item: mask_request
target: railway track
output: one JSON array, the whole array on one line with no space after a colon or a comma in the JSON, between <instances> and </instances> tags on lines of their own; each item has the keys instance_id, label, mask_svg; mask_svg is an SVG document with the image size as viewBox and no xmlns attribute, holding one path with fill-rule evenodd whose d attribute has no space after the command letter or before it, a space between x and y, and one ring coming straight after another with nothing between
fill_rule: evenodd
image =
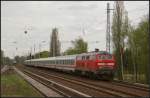
<instances>
[{"instance_id":1,"label":"railway track","mask_svg":"<svg viewBox=\"0 0 150 98\"><path fill-rule=\"evenodd\" d=\"M113 80L111 83L115 85L118 85L131 88L137 89L145 91L150 92L150 88L149 90L150 87L147 85L145 85L133 83L126 82L117 80Z\"/></svg>"},{"instance_id":2,"label":"railway track","mask_svg":"<svg viewBox=\"0 0 150 98\"><path fill-rule=\"evenodd\" d=\"M23 72L34 79L43 84L51 89L52 89L60 94L65 97L73 97L71 96L76 97L78 96L79 97L92 97L88 95L77 91L68 87L62 85L58 83L48 79L40 75L38 75L32 72L25 70L23 70Z\"/></svg>"},{"instance_id":3,"label":"railway track","mask_svg":"<svg viewBox=\"0 0 150 98\"><path fill-rule=\"evenodd\" d=\"M26 70L23 71L29 74L27 75L32 75L30 76L34 75L33 79L34 78L35 80L35 76L38 77L37 80L42 83L41 80L43 81L44 78L44 81L48 81L46 82L50 84L47 84L47 86L49 85L56 86L54 87L58 89L56 90L63 92L64 95L70 97L98 97L96 96L111 97L116 96L118 95L110 94L98 91L95 91L95 89L91 89L87 87L83 87L82 85L76 84L69 81L64 81L63 79L63 81L57 78L53 79L55 78L53 77L54 78L46 76L45 75L40 73L38 75L36 72L26 71L28 70L24 71ZM70 88L66 90L66 89L63 88Z\"/></svg>"},{"instance_id":4,"label":"railway track","mask_svg":"<svg viewBox=\"0 0 150 98\"><path fill-rule=\"evenodd\" d=\"M3 66L1 70L1 74L5 73L7 70L11 69L11 67L7 65L6 65L4 66Z\"/></svg>"},{"instance_id":5,"label":"railway track","mask_svg":"<svg viewBox=\"0 0 150 98\"><path fill-rule=\"evenodd\" d=\"M79 79L79 77L77 78L76 76L76 79L72 77L69 77L65 75L60 75L60 73L58 74L50 72L46 72L45 70L41 70L37 69L35 71L35 68L31 70L31 68L29 68L27 69L33 72L37 72L35 73L39 72L37 73L44 76L48 77L46 78L52 77L50 78L56 81L66 81L71 83L74 84L82 86L83 87L77 87L80 88L85 87L91 89L100 93L100 92L103 93L114 96L125 97L137 96L139 97L143 96L147 96L150 94L147 91L139 89L132 87L127 86L127 85L115 82L109 82L99 81L99 84L98 81L94 81L93 83L93 80L83 79L84 78L80 79L82 78ZM96 96L101 96L99 95L95 94L97 95ZM89 91L88 95L90 93ZM95 95L93 95L91 96L95 96Z\"/></svg>"}]
</instances>

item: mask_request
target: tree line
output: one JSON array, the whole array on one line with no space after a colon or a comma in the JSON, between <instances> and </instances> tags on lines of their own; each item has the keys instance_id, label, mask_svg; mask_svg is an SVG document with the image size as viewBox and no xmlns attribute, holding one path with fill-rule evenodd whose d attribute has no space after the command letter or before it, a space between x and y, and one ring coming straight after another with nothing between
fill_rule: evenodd
<instances>
[{"instance_id":1,"label":"tree line","mask_svg":"<svg viewBox=\"0 0 150 98\"><path fill-rule=\"evenodd\" d=\"M125 80L126 77L132 76L131 79L131 80L135 82L139 82L148 83L149 81L149 40L149 17L148 15L144 16L143 17L137 27L131 25L128 17L128 14L124 7L123 1L116 1L115 3L113 16L112 29L112 36L113 48L113 52L115 55L117 62L117 66L118 64L116 76L119 80Z\"/></svg>"}]
</instances>

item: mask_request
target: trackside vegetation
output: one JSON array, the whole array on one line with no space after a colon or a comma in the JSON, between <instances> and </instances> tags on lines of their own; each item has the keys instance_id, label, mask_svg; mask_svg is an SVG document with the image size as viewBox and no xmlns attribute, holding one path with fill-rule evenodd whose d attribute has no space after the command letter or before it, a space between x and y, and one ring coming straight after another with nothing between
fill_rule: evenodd
<instances>
[{"instance_id":1,"label":"trackside vegetation","mask_svg":"<svg viewBox=\"0 0 150 98\"><path fill-rule=\"evenodd\" d=\"M44 95L42 95L34 88L21 77L16 73L12 70L8 70L10 71L4 73L4 74L1 75L1 97L41 97Z\"/></svg>"}]
</instances>

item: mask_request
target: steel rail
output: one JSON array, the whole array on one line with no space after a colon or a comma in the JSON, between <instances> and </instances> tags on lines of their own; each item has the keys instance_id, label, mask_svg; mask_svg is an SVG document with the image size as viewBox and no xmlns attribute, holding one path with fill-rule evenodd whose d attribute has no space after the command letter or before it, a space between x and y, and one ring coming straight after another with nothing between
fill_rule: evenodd
<instances>
[{"instance_id":1,"label":"steel rail","mask_svg":"<svg viewBox=\"0 0 150 98\"><path fill-rule=\"evenodd\" d=\"M69 91L76 94L77 95L81 96L82 97L93 97L88 95L73 89L62 85L58 83L53 81L46 78L33 73L34 72L32 72L25 70L24 69L25 72L35 77L37 77L42 80L49 82L51 85L51 86L55 86L54 85L58 87L60 87L67 90L68 91ZM68 96L68 94L67 97L71 97L72 96ZM63 94L65 95L67 94L65 94ZM44 84L45 84L45 83L44 82Z\"/></svg>"}]
</instances>

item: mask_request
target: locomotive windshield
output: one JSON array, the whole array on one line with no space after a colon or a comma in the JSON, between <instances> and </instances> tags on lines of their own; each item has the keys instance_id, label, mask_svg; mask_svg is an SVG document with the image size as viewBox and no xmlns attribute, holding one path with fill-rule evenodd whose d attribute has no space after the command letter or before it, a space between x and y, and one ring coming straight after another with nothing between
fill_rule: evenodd
<instances>
[{"instance_id":1,"label":"locomotive windshield","mask_svg":"<svg viewBox=\"0 0 150 98\"><path fill-rule=\"evenodd\" d=\"M100 54L99 59L104 60L108 59L112 59L112 55L108 54L110 55L101 55Z\"/></svg>"},{"instance_id":2,"label":"locomotive windshield","mask_svg":"<svg viewBox=\"0 0 150 98\"><path fill-rule=\"evenodd\" d=\"M106 54L104 55L109 54L111 54L106 51L99 51L99 54Z\"/></svg>"},{"instance_id":3,"label":"locomotive windshield","mask_svg":"<svg viewBox=\"0 0 150 98\"><path fill-rule=\"evenodd\" d=\"M112 59L112 55L106 51L100 51L99 54L100 54L99 59L104 60L108 59Z\"/></svg>"}]
</instances>

